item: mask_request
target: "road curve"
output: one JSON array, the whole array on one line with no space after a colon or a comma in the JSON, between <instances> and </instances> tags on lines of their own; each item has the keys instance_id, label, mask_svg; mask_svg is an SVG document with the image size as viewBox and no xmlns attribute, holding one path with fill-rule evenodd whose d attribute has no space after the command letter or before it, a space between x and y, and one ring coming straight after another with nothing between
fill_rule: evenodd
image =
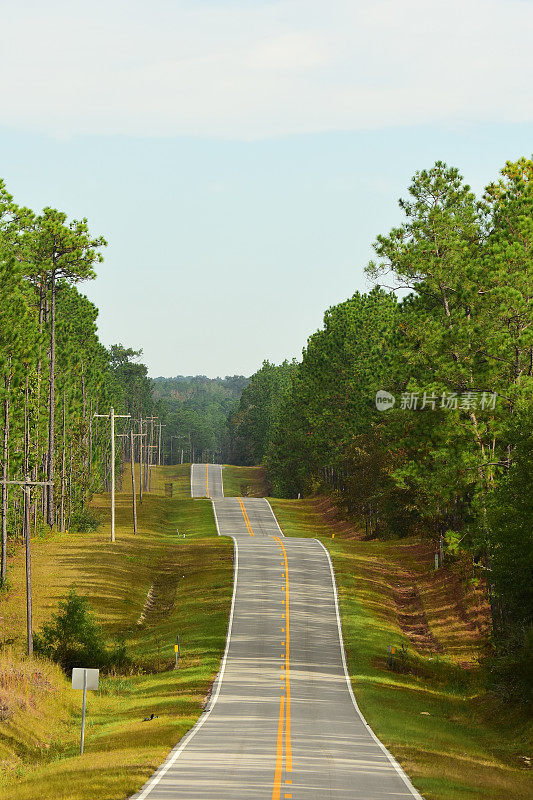
<instances>
[{"instance_id":1,"label":"road curve","mask_svg":"<svg viewBox=\"0 0 533 800\"><path fill-rule=\"evenodd\" d=\"M396 762L376 738L357 709L346 670L333 571L327 550L316 540L284 538L266 499L220 498L212 501L219 534L233 536L235 547L234 590L226 650L223 663L208 706L199 721L137 795L135 800L237 800L286 800L399 800L420 796Z\"/></svg>"},{"instance_id":2,"label":"road curve","mask_svg":"<svg viewBox=\"0 0 533 800\"><path fill-rule=\"evenodd\" d=\"M191 497L196 498L219 498L224 497L222 473L222 466L218 464L205 464L193 463L191 466L191 474L190 478L191 488Z\"/></svg>"}]
</instances>

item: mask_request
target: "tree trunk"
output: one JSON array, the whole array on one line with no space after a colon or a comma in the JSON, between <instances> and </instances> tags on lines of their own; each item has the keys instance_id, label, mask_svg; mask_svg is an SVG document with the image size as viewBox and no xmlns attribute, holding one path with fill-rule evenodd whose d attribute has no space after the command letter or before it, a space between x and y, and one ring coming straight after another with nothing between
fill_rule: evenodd
<instances>
[{"instance_id":1,"label":"tree trunk","mask_svg":"<svg viewBox=\"0 0 533 800\"><path fill-rule=\"evenodd\" d=\"M38 357L36 368L36 419L35 442L35 464L32 473L32 480L36 481L39 480L40 455L40 436L41 414L41 389L42 367L42 335L44 319L44 279L39 280L39 334ZM35 495L33 502L33 527L35 532L37 528L38 501ZM41 496L41 506L43 509L43 500Z\"/></svg>"},{"instance_id":2,"label":"tree trunk","mask_svg":"<svg viewBox=\"0 0 533 800\"><path fill-rule=\"evenodd\" d=\"M32 595L31 556L31 538L30 515L31 493L30 487L26 485L23 490L23 532L25 543L26 579L27 609L27 651L30 657L33 653L33 628ZM29 460L30 442L29 419L29 393L28 368L26 368L25 384L24 391L24 437L23 470L24 480L29 482Z\"/></svg>"},{"instance_id":3,"label":"tree trunk","mask_svg":"<svg viewBox=\"0 0 533 800\"><path fill-rule=\"evenodd\" d=\"M43 310L43 326L49 325L49 310L48 287L46 281L44 285ZM49 497L48 486L45 486L42 495L42 512L43 520L47 522L48 516L48 501ZM48 449L43 452L42 466L42 470L45 480L48 480ZM46 440L48 444L50 434L49 432L50 420L50 392L48 389L47 406L47 421L48 429L46 433ZM50 353L48 348L47 354L50 363Z\"/></svg>"},{"instance_id":4,"label":"tree trunk","mask_svg":"<svg viewBox=\"0 0 533 800\"><path fill-rule=\"evenodd\" d=\"M139 501L141 505L143 501L143 442L143 421L141 416L140 423L139 448L139 482L140 494Z\"/></svg>"},{"instance_id":5,"label":"tree trunk","mask_svg":"<svg viewBox=\"0 0 533 800\"><path fill-rule=\"evenodd\" d=\"M4 382L6 394L4 401L3 451L2 454L2 493L1 532L1 554L0 577L0 587L4 584L6 579L7 563L7 527L8 505L8 488L6 482L8 478L9 438L10 407L9 398L9 393L11 381L11 374L5 376Z\"/></svg>"},{"instance_id":6,"label":"tree trunk","mask_svg":"<svg viewBox=\"0 0 533 800\"><path fill-rule=\"evenodd\" d=\"M27 651L30 657L33 653L33 626L32 603L32 586L31 561L30 515L29 511L30 503L30 491L29 487L24 487L24 517L23 521L25 545L26 567L26 583L27 605Z\"/></svg>"},{"instance_id":7,"label":"tree trunk","mask_svg":"<svg viewBox=\"0 0 533 800\"><path fill-rule=\"evenodd\" d=\"M61 476L61 494L60 517L60 528L61 532L65 532L65 512L66 478L66 405L65 390L63 390L63 408L62 431L62 453Z\"/></svg>"},{"instance_id":8,"label":"tree trunk","mask_svg":"<svg viewBox=\"0 0 533 800\"><path fill-rule=\"evenodd\" d=\"M71 530L70 529L72 512L72 463L73 459L72 454L72 444L70 444L70 454L69 477L69 505L68 516L67 531Z\"/></svg>"},{"instance_id":9,"label":"tree trunk","mask_svg":"<svg viewBox=\"0 0 533 800\"><path fill-rule=\"evenodd\" d=\"M51 483L48 487L48 517L47 521L49 526L53 527L55 520L54 493L54 460L55 438L55 347L56 343L55 328L55 306L56 294L55 271L51 271L50 322L50 361L49 384L49 427L47 480Z\"/></svg>"},{"instance_id":10,"label":"tree trunk","mask_svg":"<svg viewBox=\"0 0 533 800\"><path fill-rule=\"evenodd\" d=\"M87 484L90 495L92 488L92 470L93 448L93 404L92 399L90 405L89 428L89 448L88 463Z\"/></svg>"}]
</instances>

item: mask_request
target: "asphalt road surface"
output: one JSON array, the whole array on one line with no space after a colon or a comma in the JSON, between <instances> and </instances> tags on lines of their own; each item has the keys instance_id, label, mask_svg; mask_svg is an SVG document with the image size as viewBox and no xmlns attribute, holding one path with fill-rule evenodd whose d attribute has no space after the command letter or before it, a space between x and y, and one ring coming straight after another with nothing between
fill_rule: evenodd
<instances>
[{"instance_id":1,"label":"asphalt road surface","mask_svg":"<svg viewBox=\"0 0 533 800\"><path fill-rule=\"evenodd\" d=\"M217 498L224 497L221 465L215 464L200 464L196 463L191 465L191 497L196 498L202 497Z\"/></svg>"},{"instance_id":2,"label":"asphalt road surface","mask_svg":"<svg viewBox=\"0 0 533 800\"><path fill-rule=\"evenodd\" d=\"M357 709L347 676L337 606L337 594L328 553L317 540L284 538L267 501L259 499L224 498L212 500L219 533L235 538L235 581L226 652L208 707L199 721L137 795L137 800L236 800L277 800L291 798L302 800L397 800L420 797L403 772L371 731Z\"/></svg>"}]
</instances>

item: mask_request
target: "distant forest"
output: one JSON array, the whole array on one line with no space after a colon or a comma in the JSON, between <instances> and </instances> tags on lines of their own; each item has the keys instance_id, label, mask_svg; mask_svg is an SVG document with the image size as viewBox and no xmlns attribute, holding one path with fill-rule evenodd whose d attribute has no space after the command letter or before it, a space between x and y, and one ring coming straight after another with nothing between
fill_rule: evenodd
<instances>
[{"instance_id":1,"label":"distant forest","mask_svg":"<svg viewBox=\"0 0 533 800\"><path fill-rule=\"evenodd\" d=\"M232 447L228 418L237 410L243 389L248 385L250 379L240 375L212 378L201 375L195 376L179 376L170 378L158 377L153 382L153 396L165 426L163 439L166 464L193 461L217 461L226 462L230 460Z\"/></svg>"}]
</instances>

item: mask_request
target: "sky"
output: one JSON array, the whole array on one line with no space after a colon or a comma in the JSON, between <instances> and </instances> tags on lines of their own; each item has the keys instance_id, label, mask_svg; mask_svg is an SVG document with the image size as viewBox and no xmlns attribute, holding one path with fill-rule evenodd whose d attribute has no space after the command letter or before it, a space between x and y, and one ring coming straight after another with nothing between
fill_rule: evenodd
<instances>
[{"instance_id":1,"label":"sky","mask_svg":"<svg viewBox=\"0 0 533 800\"><path fill-rule=\"evenodd\" d=\"M0 174L18 202L38 210L47 204L64 210L72 218L88 217L91 232L109 240L97 279L80 287L100 309L99 330L102 342L142 348L151 376L252 374L265 358L276 361L299 356L308 336L320 326L325 308L369 287L364 274L375 237L402 221L397 199L405 194L413 173L440 159L457 166L477 192L494 179L505 162L533 152L533 55L526 43L533 26L533 0L349 0L174 0L83 2L0 0Z\"/></svg>"}]
</instances>

